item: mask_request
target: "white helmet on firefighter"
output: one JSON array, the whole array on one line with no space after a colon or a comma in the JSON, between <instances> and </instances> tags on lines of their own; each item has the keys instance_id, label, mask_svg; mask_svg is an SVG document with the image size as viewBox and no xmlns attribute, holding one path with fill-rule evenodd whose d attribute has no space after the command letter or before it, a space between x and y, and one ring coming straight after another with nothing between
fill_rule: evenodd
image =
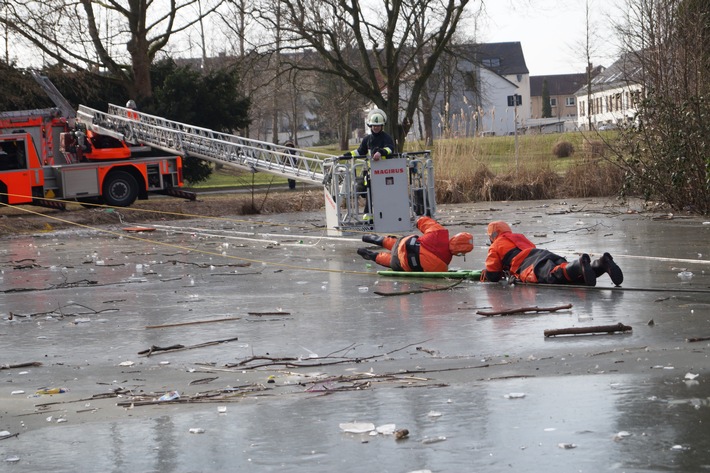
<instances>
[{"instance_id":1,"label":"white helmet on firefighter","mask_svg":"<svg viewBox=\"0 0 710 473\"><path fill-rule=\"evenodd\" d=\"M367 120L367 125L371 127L374 126L384 126L387 120L386 113L379 109L373 109L368 113Z\"/></svg>"},{"instance_id":2,"label":"white helmet on firefighter","mask_svg":"<svg viewBox=\"0 0 710 473\"><path fill-rule=\"evenodd\" d=\"M126 103L126 108L134 110L137 109L137 106L135 101L131 99Z\"/></svg>"}]
</instances>

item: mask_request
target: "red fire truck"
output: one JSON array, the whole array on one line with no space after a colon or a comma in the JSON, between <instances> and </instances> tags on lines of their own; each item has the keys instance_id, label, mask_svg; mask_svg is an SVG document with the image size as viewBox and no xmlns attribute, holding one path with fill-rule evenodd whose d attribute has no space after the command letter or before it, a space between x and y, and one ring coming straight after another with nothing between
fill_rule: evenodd
<instances>
[{"instance_id":1,"label":"red fire truck","mask_svg":"<svg viewBox=\"0 0 710 473\"><path fill-rule=\"evenodd\" d=\"M171 195L194 200L195 194L183 190L182 157L173 155L166 155L145 146L128 147L125 142L110 136L95 133L76 123L76 114L47 78L36 74L35 78L59 107L49 109L3 112L0 116L0 202L8 205L31 204L63 209L67 200L85 203L99 203L120 207L130 206L137 199L147 199L150 193Z\"/></svg>"}]
</instances>

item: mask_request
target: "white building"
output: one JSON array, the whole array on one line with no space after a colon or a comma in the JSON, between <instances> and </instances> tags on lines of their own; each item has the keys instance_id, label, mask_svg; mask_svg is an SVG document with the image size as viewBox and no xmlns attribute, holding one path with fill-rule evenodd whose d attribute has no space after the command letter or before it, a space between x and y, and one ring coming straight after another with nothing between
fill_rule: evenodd
<instances>
[{"instance_id":1,"label":"white building","mask_svg":"<svg viewBox=\"0 0 710 473\"><path fill-rule=\"evenodd\" d=\"M633 53L627 53L592 80L591 94L589 94L587 88L583 87L576 92L578 108L577 123L579 129L586 130L590 128L597 129L613 128L633 120L639 103L643 96L643 87L640 81L640 69Z\"/></svg>"},{"instance_id":2,"label":"white building","mask_svg":"<svg viewBox=\"0 0 710 473\"><path fill-rule=\"evenodd\" d=\"M508 135L516 133L516 111L518 130L531 115L530 88L530 79L520 42L494 43L455 45L455 58L441 61L431 81L431 95L434 103L433 114L433 134L435 139L444 136L477 136ZM411 132L416 136L421 128L418 124L423 120L421 115L414 118L414 125ZM517 106L511 101L515 96L519 96Z\"/></svg>"},{"instance_id":3,"label":"white building","mask_svg":"<svg viewBox=\"0 0 710 473\"><path fill-rule=\"evenodd\" d=\"M480 124L480 134L487 135L509 135L515 133L516 122L518 127L531 116L530 90L529 73L522 60L523 69L517 68L505 70L501 68L495 69L487 67L485 58L484 67L480 68L481 87L480 104L481 117ZM509 102L509 97L519 96L518 105ZM519 45L521 43L505 43ZM522 48L519 52L522 56Z\"/></svg>"}]
</instances>

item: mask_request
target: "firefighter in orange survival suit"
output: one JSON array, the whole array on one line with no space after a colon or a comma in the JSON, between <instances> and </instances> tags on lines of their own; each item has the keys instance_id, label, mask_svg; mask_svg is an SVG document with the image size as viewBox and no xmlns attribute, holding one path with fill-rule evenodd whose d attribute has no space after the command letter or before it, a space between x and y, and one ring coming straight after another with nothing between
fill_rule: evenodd
<instances>
[{"instance_id":1,"label":"firefighter in orange survival suit","mask_svg":"<svg viewBox=\"0 0 710 473\"><path fill-rule=\"evenodd\" d=\"M418 228L423 234L422 236L410 235L399 238L393 236L363 235L362 240L367 243L375 244L391 251L388 252L379 252L364 248L358 248L357 253L364 258L398 271L441 272L448 271L448 265L452 259L453 255L463 255L473 250L473 236L467 232L459 233L450 239L448 230L431 218L423 215L416 222Z\"/></svg>"},{"instance_id":2,"label":"firefighter in orange survival suit","mask_svg":"<svg viewBox=\"0 0 710 473\"><path fill-rule=\"evenodd\" d=\"M488 226L488 234L491 244L480 281L499 281L506 272L523 282L536 283L567 284L581 284L589 286L595 286L597 277L605 273L609 275L616 287L623 282L623 273L609 253L604 253L602 257L592 262L588 254L582 254L578 260L569 262L563 257L543 249L539 249L528 239L522 234L512 233L508 224L502 221L493 221Z\"/></svg>"}]
</instances>

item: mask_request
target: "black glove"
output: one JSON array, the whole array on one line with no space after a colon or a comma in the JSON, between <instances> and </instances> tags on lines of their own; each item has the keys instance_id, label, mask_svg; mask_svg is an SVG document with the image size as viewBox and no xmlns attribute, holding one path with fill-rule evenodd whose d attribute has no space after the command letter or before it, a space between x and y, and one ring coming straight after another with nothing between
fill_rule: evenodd
<instances>
[{"instance_id":1,"label":"black glove","mask_svg":"<svg viewBox=\"0 0 710 473\"><path fill-rule=\"evenodd\" d=\"M352 159L352 155L351 152L346 152L339 158L342 159Z\"/></svg>"},{"instance_id":2,"label":"black glove","mask_svg":"<svg viewBox=\"0 0 710 473\"><path fill-rule=\"evenodd\" d=\"M377 256L378 252L370 250L366 248L359 248L357 251L358 255L362 257L367 260L375 261Z\"/></svg>"}]
</instances>

